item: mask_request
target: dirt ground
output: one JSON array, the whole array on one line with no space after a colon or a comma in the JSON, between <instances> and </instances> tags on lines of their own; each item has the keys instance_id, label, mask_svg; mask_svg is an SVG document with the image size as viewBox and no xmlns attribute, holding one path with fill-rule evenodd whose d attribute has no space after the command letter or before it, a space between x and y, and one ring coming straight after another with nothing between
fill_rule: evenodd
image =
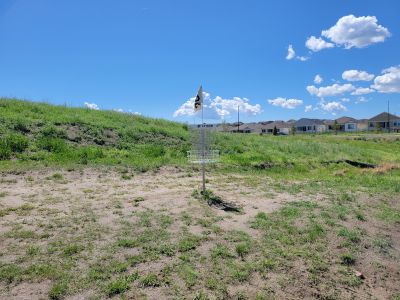
<instances>
[{"instance_id":1,"label":"dirt ground","mask_svg":"<svg viewBox=\"0 0 400 300\"><path fill-rule=\"evenodd\" d=\"M99 169L88 168L80 170L51 170L31 171L18 174L2 174L0 178L0 210L4 212L0 218L0 265L12 264L27 268L33 263L37 264L56 263L73 263L70 274L76 274L76 279L94 264L109 259L122 259L140 254L140 246L116 248L115 243L126 235L135 237L140 232L136 225L168 217L172 225L168 227L169 243L176 244L182 235L187 233L197 236L206 236L196 248L196 255L204 258L203 262L196 265L200 274L211 274L213 269L203 267L212 248L217 244L227 244L224 233L243 232L256 241L263 239L263 233L250 225L259 212L271 213L280 209L285 204L306 199L318 202L325 201L325 195L294 195L283 192L276 193L267 180L256 183L256 189L250 180L240 175L210 175L208 187L225 200L235 203L243 208L243 213L231 213L209 207L193 196L193 191L200 189L199 174L175 168L166 168L141 174L133 174L127 171L103 168ZM400 231L397 225L397 230L389 234L391 258L381 261L384 271L378 272L372 263L380 259L374 251L364 251L359 265L368 276L363 287L347 287L338 297L361 299L357 295L372 299L387 299L400 289L394 285L400 281L399 270ZM268 284L276 299L322 298L313 292L296 294L301 287L289 289L290 278L276 272L264 277L255 272L250 280L227 284L226 299L254 299ZM190 274L180 277L173 272L169 284L157 284L145 287L146 283L132 283L133 287L125 291L124 297L134 299L192 299L199 295L195 282L190 284ZM29 277L0 282L0 299L47 299L57 275L37 271L29 273ZM165 274L165 266L180 268L179 260L187 259L180 257L163 256L130 266L126 272ZM72 289L59 298L74 299L88 299L107 298L102 282L80 284L70 278ZM69 244L79 244L83 248L72 258L65 258ZM379 236L385 228L380 222L364 230ZM309 267L296 262L290 268L296 276ZM359 226L347 220L346 226ZM256 258L261 254L253 253L251 257ZM279 291L282 283L286 292ZM282 280L288 280L288 284L283 284ZM314 288L303 286L305 290ZM146 219L146 212L151 220ZM176 271L180 274L187 271Z\"/></svg>"}]
</instances>

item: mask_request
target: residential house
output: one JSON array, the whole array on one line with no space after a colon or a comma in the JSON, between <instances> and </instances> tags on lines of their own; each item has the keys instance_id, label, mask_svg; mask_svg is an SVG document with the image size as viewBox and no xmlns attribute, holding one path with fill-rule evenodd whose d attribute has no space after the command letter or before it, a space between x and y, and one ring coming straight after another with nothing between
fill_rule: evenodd
<instances>
[{"instance_id":1,"label":"residential house","mask_svg":"<svg viewBox=\"0 0 400 300\"><path fill-rule=\"evenodd\" d=\"M336 129L339 131L350 132L354 132L358 131L357 124L357 120L353 118L349 117L342 117L335 120L338 128ZM335 128L334 129L335 131Z\"/></svg>"},{"instance_id":2,"label":"residential house","mask_svg":"<svg viewBox=\"0 0 400 300\"><path fill-rule=\"evenodd\" d=\"M360 119L356 121L357 123L357 130L360 131L367 131L368 129L368 119Z\"/></svg>"},{"instance_id":3,"label":"residential house","mask_svg":"<svg viewBox=\"0 0 400 300\"><path fill-rule=\"evenodd\" d=\"M326 131L327 127L324 123L324 121L317 119L312 119L302 118L295 122L294 124L295 130L296 128L296 133L321 133Z\"/></svg>"},{"instance_id":4,"label":"residential house","mask_svg":"<svg viewBox=\"0 0 400 300\"><path fill-rule=\"evenodd\" d=\"M260 134L273 134L274 128L276 127L278 135L279 134L284 135L288 135L290 134L292 125L290 123L282 121L274 121L262 126Z\"/></svg>"},{"instance_id":5,"label":"residential house","mask_svg":"<svg viewBox=\"0 0 400 300\"><path fill-rule=\"evenodd\" d=\"M400 132L400 117L386 112L384 112L375 116L368 120L368 130L376 130L389 131Z\"/></svg>"}]
</instances>

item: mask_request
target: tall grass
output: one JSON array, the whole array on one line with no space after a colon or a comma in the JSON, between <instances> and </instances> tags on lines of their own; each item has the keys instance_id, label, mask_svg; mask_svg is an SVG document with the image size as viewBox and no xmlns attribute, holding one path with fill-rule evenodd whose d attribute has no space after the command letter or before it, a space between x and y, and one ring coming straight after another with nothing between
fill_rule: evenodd
<instances>
[{"instance_id":1,"label":"tall grass","mask_svg":"<svg viewBox=\"0 0 400 300\"><path fill-rule=\"evenodd\" d=\"M96 111L83 108L71 108L5 98L0 98L0 167L30 166L78 164L128 165L141 170L146 170L164 165L186 165L186 151L190 149L190 134L187 125L160 119L155 119L111 111ZM248 134L227 134L221 133L215 135L213 148L221 150L221 167L227 169L254 169L262 163L268 163L271 167L268 171L287 175L288 170L293 174L312 173L316 170L321 173L324 169L331 170L336 167L325 164L330 161L349 159L378 164L387 162L400 164L400 143L400 139L382 140L352 138L348 136L324 135L266 136Z\"/></svg>"}]
</instances>

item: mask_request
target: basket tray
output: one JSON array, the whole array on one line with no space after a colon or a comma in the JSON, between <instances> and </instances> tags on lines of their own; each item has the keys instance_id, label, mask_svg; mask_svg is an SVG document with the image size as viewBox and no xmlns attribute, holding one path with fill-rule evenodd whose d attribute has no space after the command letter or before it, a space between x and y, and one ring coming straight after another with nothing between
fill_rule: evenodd
<instances>
[{"instance_id":1,"label":"basket tray","mask_svg":"<svg viewBox=\"0 0 400 300\"><path fill-rule=\"evenodd\" d=\"M187 156L190 163L200 164L205 163L215 163L215 162L219 161L219 150L203 150L205 151L199 150L190 150L192 151L187 151Z\"/></svg>"}]
</instances>

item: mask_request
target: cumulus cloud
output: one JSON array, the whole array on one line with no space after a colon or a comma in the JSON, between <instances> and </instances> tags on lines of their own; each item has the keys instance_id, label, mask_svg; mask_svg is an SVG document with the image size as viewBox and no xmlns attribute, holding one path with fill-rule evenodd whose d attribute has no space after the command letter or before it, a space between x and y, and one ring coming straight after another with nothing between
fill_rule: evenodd
<instances>
[{"instance_id":1,"label":"cumulus cloud","mask_svg":"<svg viewBox=\"0 0 400 300\"><path fill-rule=\"evenodd\" d=\"M359 87L361 88L358 88L350 94L353 95L363 95L368 94L376 91L372 89L367 87L365 88Z\"/></svg>"},{"instance_id":2,"label":"cumulus cloud","mask_svg":"<svg viewBox=\"0 0 400 300\"><path fill-rule=\"evenodd\" d=\"M252 105L247 98L234 97L230 99L225 99L219 96L212 98L209 93L203 91L203 101L205 118L210 119L223 119L230 116L232 113L236 113L239 105L240 112L250 115L256 115L262 112L261 106L257 104ZM192 97L183 104L175 111L173 115L174 117L185 116L193 116L199 113L194 111L194 105L195 97Z\"/></svg>"},{"instance_id":3,"label":"cumulus cloud","mask_svg":"<svg viewBox=\"0 0 400 300\"><path fill-rule=\"evenodd\" d=\"M94 103L84 102L84 106L89 109L94 110L99 110L99 109L98 105Z\"/></svg>"},{"instance_id":4,"label":"cumulus cloud","mask_svg":"<svg viewBox=\"0 0 400 300\"><path fill-rule=\"evenodd\" d=\"M323 78L318 74L317 74L314 79L314 83L317 84L321 84L323 82Z\"/></svg>"},{"instance_id":5,"label":"cumulus cloud","mask_svg":"<svg viewBox=\"0 0 400 300\"><path fill-rule=\"evenodd\" d=\"M371 87L382 93L400 93L400 65L398 66L394 66L383 70L382 73L383 75L378 76L374 79L374 83Z\"/></svg>"},{"instance_id":6,"label":"cumulus cloud","mask_svg":"<svg viewBox=\"0 0 400 300\"><path fill-rule=\"evenodd\" d=\"M323 39L319 37L319 38L314 37L316 36L312 36L308 38L305 44L307 48L313 51L313 52L317 52L321 50L326 48L330 48L334 47L334 44L332 43L327 42Z\"/></svg>"},{"instance_id":7,"label":"cumulus cloud","mask_svg":"<svg viewBox=\"0 0 400 300\"><path fill-rule=\"evenodd\" d=\"M288 52L286 58L287 60L291 60L291 59L295 58L295 52L292 45L290 44L288 47Z\"/></svg>"},{"instance_id":8,"label":"cumulus cloud","mask_svg":"<svg viewBox=\"0 0 400 300\"><path fill-rule=\"evenodd\" d=\"M320 87L318 88L312 85L311 86L307 86L307 91L312 95L314 95L321 98L332 96L342 95L342 94L350 92L354 90L355 89L353 85L351 84L345 84L341 85L336 83L330 86Z\"/></svg>"},{"instance_id":9,"label":"cumulus cloud","mask_svg":"<svg viewBox=\"0 0 400 300\"><path fill-rule=\"evenodd\" d=\"M328 112L332 112L334 113L340 111L346 111L347 109L342 103L335 101L331 101L333 102L326 102L328 103L322 102L320 104L321 109L322 109Z\"/></svg>"},{"instance_id":10,"label":"cumulus cloud","mask_svg":"<svg viewBox=\"0 0 400 300\"><path fill-rule=\"evenodd\" d=\"M298 99L288 99L280 97L279 97L275 99L270 99L269 98L268 103L274 106L276 106L288 109L293 109L297 107L298 106L303 104L303 101Z\"/></svg>"},{"instance_id":11,"label":"cumulus cloud","mask_svg":"<svg viewBox=\"0 0 400 300\"><path fill-rule=\"evenodd\" d=\"M311 105L306 105L305 108L305 112L309 112L313 110L313 106Z\"/></svg>"},{"instance_id":12,"label":"cumulus cloud","mask_svg":"<svg viewBox=\"0 0 400 300\"><path fill-rule=\"evenodd\" d=\"M342 77L344 80L351 81L369 81L373 79L375 75L367 73L366 71L352 70L347 70L342 73Z\"/></svg>"},{"instance_id":13,"label":"cumulus cloud","mask_svg":"<svg viewBox=\"0 0 400 300\"><path fill-rule=\"evenodd\" d=\"M350 102L350 99L348 98L341 98L341 101L344 102Z\"/></svg>"},{"instance_id":14,"label":"cumulus cloud","mask_svg":"<svg viewBox=\"0 0 400 300\"><path fill-rule=\"evenodd\" d=\"M366 16L356 17L353 15L348 15L339 19L336 24L327 30L322 31L322 36L323 36L329 39L337 45L344 46L347 50L353 47L362 48L375 43L384 42L386 38L391 35L388 29L378 24L378 19L374 16Z\"/></svg>"}]
</instances>

